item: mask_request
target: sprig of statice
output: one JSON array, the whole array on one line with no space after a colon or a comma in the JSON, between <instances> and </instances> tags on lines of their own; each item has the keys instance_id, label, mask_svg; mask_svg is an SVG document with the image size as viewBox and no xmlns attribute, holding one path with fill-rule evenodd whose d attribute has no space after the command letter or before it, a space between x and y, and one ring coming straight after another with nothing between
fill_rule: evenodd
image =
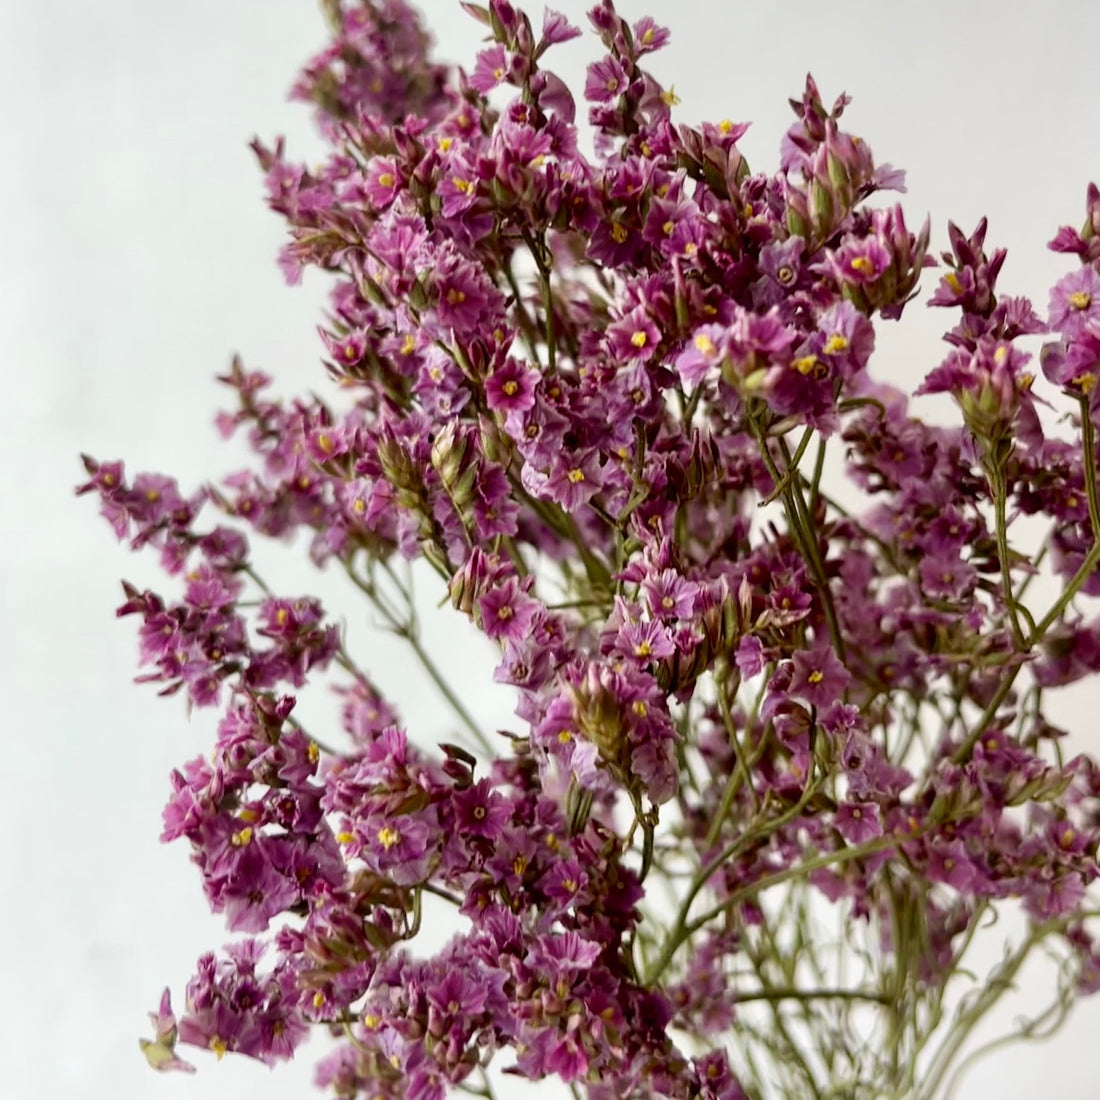
<instances>
[{"instance_id":1,"label":"sprig of statice","mask_svg":"<svg viewBox=\"0 0 1100 1100\"><path fill-rule=\"evenodd\" d=\"M305 68L293 94L313 104L332 154L315 170L256 140L270 205L289 226L280 262L290 283L312 266L334 278L322 339L329 397L275 398L269 378L237 361L222 379L235 398L220 427L248 437L254 465L187 496L173 480L86 458L87 482L120 539L156 549L177 590L171 597L129 586L119 613L138 617L144 679L221 713L214 752L174 772L163 839L187 838L210 905L242 939L200 959L178 1022L165 993L146 1052L156 1068L184 1068L176 1042L275 1062L290 1057L314 1025L342 1038L317 1075L338 1096L437 1098L454 1088L491 1098L490 1063L532 1079L555 1076L588 1098L935 1097L973 1032L1036 948L1054 948L1059 974L1053 1006L1021 1034L1030 1038L1100 984L1093 883L1100 822L1100 765L1087 755L1064 758L1065 735L1043 716L1052 691L1100 672L1100 523L1096 435L1100 412L1100 193L1091 185L1084 229L1061 229L1051 245L1079 262L1053 289L1046 322L1026 299L996 294L1004 253L952 225L931 305L955 310L947 355L917 393L951 393L963 424L937 428L912 415L907 396L870 373L877 323L900 320L931 260L929 223L912 233L899 207L866 203L904 180L841 125L847 96L827 105L809 77L773 173L753 172L739 149L744 123L674 124L674 97L642 65L670 34L647 17L631 25L603 0L588 15L602 49L583 86L595 154L583 152L574 95L545 63L554 46L581 33L551 10L537 27L506 0L463 5L488 36L469 73L433 63L424 26L402 0L326 1L334 42ZM251 561L248 531L282 539L306 530L314 563L340 569L441 691L440 727L411 735L319 600L272 593ZM420 558L440 577L440 592L499 652L494 679L515 690L515 728L484 731L424 646L402 565ZM1027 916L1027 934L985 979L957 998L979 930L1008 905ZM308 732L294 716L296 695L328 669L338 681L342 731ZM431 957L413 951L428 901L455 910L457 934ZM1026 340L1040 334L1048 397L1071 427L1068 437L1050 432ZM825 474L827 455L840 455L865 505L844 508ZM1050 531L1035 556L1012 545L1014 519L1044 516ZM1046 607L1028 595L1032 579L1048 566L1060 592Z\"/></svg>"}]
</instances>

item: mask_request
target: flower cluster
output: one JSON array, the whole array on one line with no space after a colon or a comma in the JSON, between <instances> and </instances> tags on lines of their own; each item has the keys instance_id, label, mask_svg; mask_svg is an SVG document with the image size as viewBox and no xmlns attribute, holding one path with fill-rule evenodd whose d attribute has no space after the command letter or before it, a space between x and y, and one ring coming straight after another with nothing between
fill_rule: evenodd
<instances>
[{"instance_id":1,"label":"flower cluster","mask_svg":"<svg viewBox=\"0 0 1100 1100\"><path fill-rule=\"evenodd\" d=\"M1061 229L1051 245L1080 263L1053 288L1046 322L1026 299L996 295L1004 250L985 251L985 220L968 236L952 224L932 305L959 310L947 355L917 393L949 392L962 410L960 427L933 427L911 414L907 396L871 376L876 323L901 319L929 265L930 224L912 233L899 207L865 201L904 182L841 124L847 96L827 106L808 77L773 173L753 172L738 147L745 124L674 124L674 98L642 66L670 35L648 17L630 25L604 0L588 16L601 46L583 87L595 154L583 153L575 97L544 59L580 31L549 10L539 29L507 0L462 4L488 37L469 74L430 61L428 36L403 0L328 0L334 43L307 66L293 94L314 104L332 156L312 170L255 141L270 204L289 226L279 263L291 283L313 266L335 277L320 341L333 395L286 401L238 360L221 380L235 396L220 428L246 434L256 463L187 498L172 480L86 459L88 482L118 537L155 548L184 591L175 601L127 585L120 614L139 615L143 677L222 712L214 753L173 774L163 839L187 838L211 907L245 938L200 961L178 1024L165 994L146 1053L157 1068L183 1068L176 1042L273 1061L289 1057L314 1024L344 1039L318 1073L337 1096L440 1098L453 1085L490 1093L489 1064L534 1079L555 1075L591 1097L733 1100L748 1095L932 1095L972 1029L1037 944L1055 944L1065 960L1061 1003L1100 988L1100 945L1089 897L1100 839L1100 764L1063 755L1063 733L1044 717L1045 691L1100 673L1100 617L1086 619L1081 598L1100 595L1100 496L1097 488L1100 352L1100 191L1090 186L1084 230ZM411 651L453 710L463 744L412 737L316 599L277 597L252 565L245 529L280 538L308 531L311 560L338 568ZM403 565L420 559L439 576L440 592L499 655L493 678L514 690L516 729L487 736L422 645ZM967 949L989 914L1010 901L1027 914L1029 935L950 1020L944 1006ZM337 680L346 748L329 747L294 718L295 695L329 669ZM1047 427L1026 341L1042 333L1040 373L1070 405L1068 436ZM455 935L435 956L414 956L409 944L437 906L453 907ZM1037 556L1011 545L1012 517L1045 516L1051 529ZM825 475L827 454L841 455L865 507L845 508ZM1047 555L1061 594L1039 610L1024 596ZM842 943L815 926L823 906L844 916ZM836 952L847 952L850 987L825 984ZM201 527L204 506L224 521Z\"/></svg>"}]
</instances>

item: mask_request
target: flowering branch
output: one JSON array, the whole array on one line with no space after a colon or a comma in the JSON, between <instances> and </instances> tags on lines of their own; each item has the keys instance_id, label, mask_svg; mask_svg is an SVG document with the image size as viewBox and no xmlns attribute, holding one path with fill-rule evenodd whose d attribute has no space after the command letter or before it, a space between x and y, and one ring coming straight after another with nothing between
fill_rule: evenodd
<instances>
[{"instance_id":1,"label":"flowering branch","mask_svg":"<svg viewBox=\"0 0 1100 1100\"><path fill-rule=\"evenodd\" d=\"M292 284L311 266L335 276L320 341L331 397L274 398L269 377L233 359L219 429L247 437L252 464L188 498L172 479L85 457L86 483L119 538L157 551L175 595L125 586L120 615L137 616L142 680L221 713L213 751L173 773L162 838L187 840L209 904L242 939L200 959L179 1021L165 993L143 1049L153 1068L187 1070L176 1043L275 1062L293 1057L314 1026L342 1038L317 1075L338 1096L439 1098L454 1089L492 1100L490 1063L532 1080L556 1076L575 1098L726 1100L791 1095L936 1099L967 1063L970 1038L1038 947L1056 944L1059 997L1020 1037L1035 1036L1100 986L1095 886L1100 829L1100 763L1065 753L1046 706L1058 688L1100 674L1100 621L1082 618L1100 590L1096 425L1100 415L1100 189L1089 187L1084 228L1059 230L1051 246L1078 262L1052 289L1047 319L996 288L1005 252L987 249L985 220L968 236L952 223L930 305L958 311L947 354L915 394L950 393L962 423L931 427L870 370L877 327L900 320L929 266L930 223L911 233L901 208L866 202L904 180L842 126L847 95L828 104L808 77L773 173L753 172L739 149L744 124L675 125L676 97L643 67L670 34L648 17L629 24L604 0L588 16L600 46L583 83L595 153L581 152L574 95L545 61L579 30L548 10L539 29L508 0L462 4L487 37L469 73L432 62L429 36L404 0L322 0L334 41L306 66L292 95L313 105L332 155L314 170L255 140L270 205L288 224L280 265ZM305 531L313 564L334 563L434 683L470 747L406 728L345 637L363 617L341 608L339 629L316 598L279 596L253 568L248 537L289 539ZM484 643L515 702L515 726L491 740L421 636L411 570L421 558ZM1020 907L1029 931L950 1013L949 998L998 911ZM298 695L320 681L335 690L339 710L322 744L293 715ZM1021 339L1040 335L1048 396L1075 405L1079 422L1055 435ZM434 911L425 894L455 910L454 937L434 955L412 950ZM1027 559L1012 524L1034 514L1050 520L1044 545ZM825 458L840 455L863 504L841 507ZM1043 615L1024 601L1039 574L1059 586Z\"/></svg>"}]
</instances>

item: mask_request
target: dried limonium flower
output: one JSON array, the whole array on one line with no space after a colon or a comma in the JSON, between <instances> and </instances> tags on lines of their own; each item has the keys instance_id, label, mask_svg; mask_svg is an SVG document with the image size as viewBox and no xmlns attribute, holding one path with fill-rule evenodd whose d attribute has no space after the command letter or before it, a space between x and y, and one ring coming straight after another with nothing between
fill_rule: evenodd
<instances>
[{"instance_id":1,"label":"dried limonium flower","mask_svg":"<svg viewBox=\"0 0 1100 1100\"><path fill-rule=\"evenodd\" d=\"M1044 716L1050 690L1100 674L1100 532L1096 436L1100 413L1100 193L1090 185L1083 230L1060 229L1051 246L1078 262L1053 288L1046 323L1025 299L997 295L1004 252L952 226L931 304L959 311L947 356L917 392L952 394L962 425L929 426L871 369L877 325L903 317L931 260L929 223L911 233L900 207L866 204L904 179L843 126L847 95L827 105L808 77L773 173L753 172L738 146L743 123L676 124L673 97L643 66L670 34L648 17L629 24L604 0L588 16L600 45L582 87L596 152L582 152L574 93L545 64L579 30L550 10L538 25L506 0L464 5L488 39L468 73L432 62L428 32L403 0L325 1L334 41L304 69L293 95L314 105L331 156L312 170L255 141L270 204L288 223L279 263L292 284L311 266L335 277L318 349L333 386L323 399L274 397L270 378L236 360L222 379L236 403L217 422L248 439L253 465L191 494L169 479L86 457L87 482L118 537L159 551L173 594L126 587L120 614L139 618L141 678L221 713L213 752L174 771L162 836L188 841L209 903L243 939L200 959L178 1022L166 992L143 1049L155 1069L187 1069L177 1043L274 1062L291 1057L315 1024L342 1040L317 1073L336 1096L439 1098L453 1086L489 1095L489 1066L534 1079L555 1075L588 1097L930 1096L943 1086L972 1030L1040 944L1061 958L1053 1012L1100 988L1094 882L1100 822L1100 765L1064 753L1064 734ZM355 615L268 588L252 560L248 530L286 540L306 532L312 561L341 570L440 692L439 729L409 731L356 653ZM422 639L405 566L421 560L443 597L499 657L492 679L514 690L515 728L486 732ZM948 988L989 916L1015 902L1028 924L977 993L947 1012ZM324 680L340 697L335 731L306 730L295 711L299 694ZM454 937L434 955L414 952L428 905L454 908ZM839 453L864 505L843 508L823 476L828 453ZM1042 550L1013 545L1017 515L1048 517ZM1047 607L1028 592L1042 570L1059 583ZM1037 374L1021 340L1044 333Z\"/></svg>"}]
</instances>

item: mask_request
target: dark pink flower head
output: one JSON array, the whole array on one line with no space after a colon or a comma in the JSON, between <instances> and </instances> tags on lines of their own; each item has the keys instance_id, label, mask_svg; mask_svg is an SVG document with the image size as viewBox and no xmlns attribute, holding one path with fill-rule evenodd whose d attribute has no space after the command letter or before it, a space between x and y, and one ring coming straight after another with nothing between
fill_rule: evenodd
<instances>
[{"instance_id":1,"label":"dark pink flower head","mask_svg":"<svg viewBox=\"0 0 1100 1100\"><path fill-rule=\"evenodd\" d=\"M239 856L233 861L224 881L209 891L214 894L211 900L217 911L225 911L228 928L232 931L257 932L266 930L274 917L285 912L300 899L301 893L296 880L284 874L275 866L276 852L272 844L252 833L249 839L240 841ZM246 829L235 835L242 837L248 834Z\"/></svg>"},{"instance_id":2,"label":"dark pink flower head","mask_svg":"<svg viewBox=\"0 0 1100 1100\"><path fill-rule=\"evenodd\" d=\"M444 837L437 824L424 815L378 813L361 822L356 834L358 853L368 867L399 885L411 885L425 881Z\"/></svg>"},{"instance_id":3,"label":"dark pink flower head","mask_svg":"<svg viewBox=\"0 0 1100 1100\"><path fill-rule=\"evenodd\" d=\"M583 33L579 28L569 22L564 15L550 8L545 8L543 18L542 47L563 43L579 36Z\"/></svg>"},{"instance_id":4,"label":"dark pink flower head","mask_svg":"<svg viewBox=\"0 0 1100 1100\"><path fill-rule=\"evenodd\" d=\"M950 268L928 304L935 306L959 306L966 313L986 318L992 311L996 301L994 290L997 279L1006 257L1005 249L995 249L990 257L984 251L984 244L989 222L983 217L968 238L953 222L948 224L948 232L953 252L941 254L943 261Z\"/></svg>"},{"instance_id":5,"label":"dark pink flower head","mask_svg":"<svg viewBox=\"0 0 1100 1100\"><path fill-rule=\"evenodd\" d=\"M1085 264L1094 263L1100 258L1100 190L1094 182L1090 182L1087 189L1087 212L1085 224L1080 232L1068 226L1061 227L1053 240L1047 246L1054 251L1077 254Z\"/></svg>"},{"instance_id":6,"label":"dark pink flower head","mask_svg":"<svg viewBox=\"0 0 1100 1100\"><path fill-rule=\"evenodd\" d=\"M372 158L366 173L365 190L368 199L376 210L381 211L387 209L392 203L403 186L403 181L395 158L384 156Z\"/></svg>"},{"instance_id":7,"label":"dark pink flower head","mask_svg":"<svg viewBox=\"0 0 1100 1100\"><path fill-rule=\"evenodd\" d=\"M618 634L617 645L620 651L640 667L644 667L672 656L675 651L675 646L667 629L659 620L636 620L624 623Z\"/></svg>"},{"instance_id":8,"label":"dark pink flower head","mask_svg":"<svg viewBox=\"0 0 1100 1100\"><path fill-rule=\"evenodd\" d=\"M596 103L607 103L615 100L626 92L629 81L625 71L617 59L610 55L601 60L591 63L588 67L584 93L586 100Z\"/></svg>"},{"instance_id":9,"label":"dark pink flower head","mask_svg":"<svg viewBox=\"0 0 1100 1100\"><path fill-rule=\"evenodd\" d=\"M852 677L838 658L832 647L819 645L812 650L801 650L793 656L793 674L788 688L789 694L798 697L821 710L840 700Z\"/></svg>"},{"instance_id":10,"label":"dark pink flower head","mask_svg":"<svg viewBox=\"0 0 1100 1100\"><path fill-rule=\"evenodd\" d=\"M1092 267L1083 266L1077 270L1064 277L1052 288L1050 298L1050 325L1068 339L1075 338L1088 328L1100 335L1100 275Z\"/></svg>"},{"instance_id":11,"label":"dark pink flower head","mask_svg":"<svg viewBox=\"0 0 1100 1100\"><path fill-rule=\"evenodd\" d=\"M821 338L819 354L838 368L842 377L849 379L866 367L874 347L874 329L867 317L847 301L837 303L822 314L818 323Z\"/></svg>"},{"instance_id":12,"label":"dark pink flower head","mask_svg":"<svg viewBox=\"0 0 1100 1100\"><path fill-rule=\"evenodd\" d=\"M809 157L825 139L830 123L835 125L851 98L843 92L834 102L831 110L826 109L813 76L808 73L801 101L792 99L788 101L798 120L786 133L781 144L781 169L788 173L807 164Z\"/></svg>"},{"instance_id":13,"label":"dark pink flower head","mask_svg":"<svg viewBox=\"0 0 1100 1100\"><path fill-rule=\"evenodd\" d=\"M505 81L510 74L511 62L503 45L498 44L480 52L469 81L471 87L484 94Z\"/></svg>"},{"instance_id":14,"label":"dark pink flower head","mask_svg":"<svg viewBox=\"0 0 1100 1100\"><path fill-rule=\"evenodd\" d=\"M916 395L949 392L959 405L969 428L980 440L996 440L1010 434L1022 409L1031 409L1032 403L1030 392L1033 376L1023 369L1031 357L1008 342L982 341L974 354L961 348L949 354L942 364L930 373L916 391Z\"/></svg>"},{"instance_id":15,"label":"dark pink flower head","mask_svg":"<svg viewBox=\"0 0 1100 1100\"><path fill-rule=\"evenodd\" d=\"M518 643L524 640L530 633L534 623L541 612L541 604L527 595L515 577L510 577L494 585L479 601L482 629L490 638Z\"/></svg>"},{"instance_id":16,"label":"dark pink flower head","mask_svg":"<svg viewBox=\"0 0 1100 1100\"><path fill-rule=\"evenodd\" d=\"M658 25L650 16L644 16L633 25L633 37L636 56L640 57L664 47L670 40L671 36L668 28Z\"/></svg>"},{"instance_id":17,"label":"dark pink flower head","mask_svg":"<svg viewBox=\"0 0 1100 1100\"><path fill-rule=\"evenodd\" d=\"M676 187L670 187L664 195L651 199L643 235L644 239L659 250L664 256L682 258L686 264L696 257L706 240L707 224L698 205L690 198L683 196L681 184L677 183Z\"/></svg>"},{"instance_id":18,"label":"dark pink flower head","mask_svg":"<svg viewBox=\"0 0 1100 1100\"><path fill-rule=\"evenodd\" d=\"M961 600L970 594L977 580L977 574L973 566L960 558L958 553L945 552L922 557L919 567L922 589L932 598L942 600Z\"/></svg>"},{"instance_id":19,"label":"dark pink flower head","mask_svg":"<svg viewBox=\"0 0 1100 1100\"><path fill-rule=\"evenodd\" d=\"M1089 397L1095 409L1100 397L1100 325L1082 331L1070 342L1063 341L1044 345L1041 352L1040 359L1044 374L1049 380L1062 387L1064 391L1077 397Z\"/></svg>"},{"instance_id":20,"label":"dark pink flower head","mask_svg":"<svg viewBox=\"0 0 1100 1100\"><path fill-rule=\"evenodd\" d=\"M726 358L723 367L723 378L731 385L751 388L761 382L769 367L784 367L790 362L792 345L796 339L796 333L783 322L776 307L761 315L734 306L734 317L726 332Z\"/></svg>"},{"instance_id":21,"label":"dark pink flower head","mask_svg":"<svg viewBox=\"0 0 1100 1100\"><path fill-rule=\"evenodd\" d=\"M439 193L442 201L441 212L445 218L454 218L468 211L478 199L479 179L477 167L467 153L457 147L447 155L440 169Z\"/></svg>"},{"instance_id":22,"label":"dark pink flower head","mask_svg":"<svg viewBox=\"0 0 1100 1100\"><path fill-rule=\"evenodd\" d=\"M531 947L525 961L532 968L548 972L551 977L547 984L553 987L559 977L564 977L569 984L576 980L576 974L590 969L602 952L600 944L584 939L574 931L541 936Z\"/></svg>"},{"instance_id":23,"label":"dark pink flower head","mask_svg":"<svg viewBox=\"0 0 1100 1100\"><path fill-rule=\"evenodd\" d=\"M568 512L575 512L594 497L602 489L604 478L598 452L593 449L586 452L574 453L560 453L553 462L550 471L542 478L535 478L536 483L541 482L538 494L557 503ZM523 475L527 475L530 467L524 467Z\"/></svg>"},{"instance_id":24,"label":"dark pink flower head","mask_svg":"<svg viewBox=\"0 0 1100 1100\"><path fill-rule=\"evenodd\" d=\"M678 619L689 619L694 611L698 586L688 581L674 569L665 569L657 573L647 575L641 586L652 616L663 620Z\"/></svg>"},{"instance_id":25,"label":"dark pink flower head","mask_svg":"<svg viewBox=\"0 0 1100 1100\"><path fill-rule=\"evenodd\" d=\"M760 251L760 270L784 293L790 292L798 282L801 272L802 260L806 243L801 236L792 236L784 240L771 242Z\"/></svg>"},{"instance_id":26,"label":"dark pink flower head","mask_svg":"<svg viewBox=\"0 0 1100 1100\"><path fill-rule=\"evenodd\" d=\"M927 218L918 235L913 235L907 230L901 206L874 210L871 214L872 232L862 238L845 240L839 249L828 251L820 269L832 276L844 297L854 303L865 314L877 309L885 319L897 319L916 290L922 269L934 262L926 255L930 234L930 223Z\"/></svg>"},{"instance_id":27,"label":"dark pink flower head","mask_svg":"<svg viewBox=\"0 0 1100 1100\"><path fill-rule=\"evenodd\" d=\"M880 807L876 803L864 802L844 802L837 810L834 821L835 827L850 844L859 845L882 835L882 823Z\"/></svg>"},{"instance_id":28,"label":"dark pink flower head","mask_svg":"<svg viewBox=\"0 0 1100 1100\"><path fill-rule=\"evenodd\" d=\"M857 240L848 240L837 250L830 250L826 257L826 268L841 287L870 285L878 281L889 268L891 263L890 253L876 235L869 235Z\"/></svg>"},{"instance_id":29,"label":"dark pink flower head","mask_svg":"<svg viewBox=\"0 0 1100 1100\"><path fill-rule=\"evenodd\" d=\"M632 360L648 361L653 355L661 339L660 331L644 307L638 306L608 327L607 332L610 353L614 359L620 362L628 362Z\"/></svg>"},{"instance_id":30,"label":"dark pink flower head","mask_svg":"<svg viewBox=\"0 0 1100 1100\"><path fill-rule=\"evenodd\" d=\"M725 353L726 328L718 324L708 324L699 328L675 361L675 368L685 387L692 388L699 384L713 368L718 366L722 363Z\"/></svg>"},{"instance_id":31,"label":"dark pink flower head","mask_svg":"<svg viewBox=\"0 0 1100 1100\"><path fill-rule=\"evenodd\" d=\"M511 820L511 807L501 793L493 788L489 780L483 779L454 795L455 823L461 837L473 836L494 842Z\"/></svg>"}]
</instances>

